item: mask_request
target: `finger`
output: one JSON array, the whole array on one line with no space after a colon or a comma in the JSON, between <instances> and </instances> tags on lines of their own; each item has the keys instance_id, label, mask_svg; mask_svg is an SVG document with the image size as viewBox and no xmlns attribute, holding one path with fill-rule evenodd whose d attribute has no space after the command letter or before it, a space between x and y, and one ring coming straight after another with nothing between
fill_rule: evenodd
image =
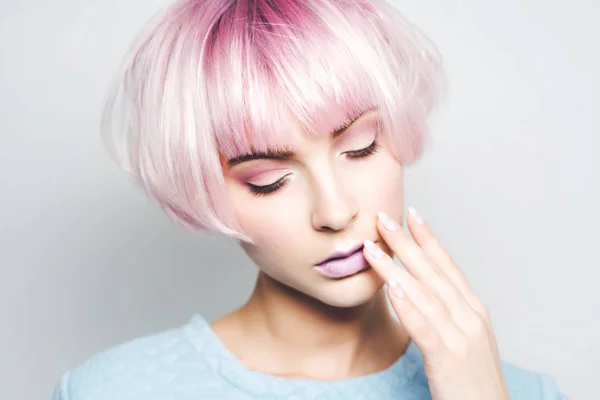
<instances>
[{"instance_id":1,"label":"finger","mask_svg":"<svg viewBox=\"0 0 600 400\"><path fill-rule=\"evenodd\" d=\"M438 266L440 272L444 274L454 285L462 295L463 299L468 303L471 308L480 314L486 314L487 311L473 291L464 273L447 250L441 244L429 225L417 211L414 207L409 207L408 214L406 219L409 230L415 241L432 261Z\"/></svg>"},{"instance_id":2,"label":"finger","mask_svg":"<svg viewBox=\"0 0 600 400\"><path fill-rule=\"evenodd\" d=\"M430 289L444 304L459 327L465 329L472 324L476 316L473 308L460 291L449 278L413 239L398 226L387 214L380 212L377 225L381 236L401 262L411 274Z\"/></svg>"},{"instance_id":3,"label":"finger","mask_svg":"<svg viewBox=\"0 0 600 400\"><path fill-rule=\"evenodd\" d=\"M443 336L451 336L457 331L457 327L445 306L434 293L425 286L403 268L395 264L391 258L376 245L373 242L365 241L364 246L365 257L371 266L393 289L396 294L395 298L390 298L391 303L403 324L411 324L404 319L418 318L412 313L410 317L405 317L401 315L401 310L406 309L402 304L408 300L412 306L430 325L429 329L433 329L438 332ZM419 326L418 330L423 329L423 321L413 322Z\"/></svg>"},{"instance_id":4,"label":"finger","mask_svg":"<svg viewBox=\"0 0 600 400\"><path fill-rule=\"evenodd\" d=\"M400 321L423 354L424 358L428 358L434 355L444 355L442 345L447 349L459 348L466 341L466 337L464 333L454 325L447 327L441 327L440 318L433 318L422 313L414 300L404 294L398 285L392 282L387 288L387 294L391 304ZM438 324L432 324L431 321L438 321Z\"/></svg>"},{"instance_id":5,"label":"finger","mask_svg":"<svg viewBox=\"0 0 600 400\"><path fill-rule=\"evenodd\" d=\"M448 277L463 294L471 291L470 286L462 270L457 265L447 250L441 244L438 239L434 234L429 225L413 207L408 207L407 224L411 234L417 243Z\"/></svg>"},{"instance_id":6,"label":"finger","mask_svg":"<svg viewBox=\"0 0 600 400\"><path fill-rule=\"evenodd\" d=\"M387 294L393 309L399 320L406 330L408 334L422 353L425 358L430 354L435 354L440 347L442 339L439 331L433 328L429 321L423 315L414 304L407 296L402 296L398 298L396 292L399 288L393 288L389 284L387 290Z\"/></svg>"},{"instance_id":7,"label":"finger","mask_svg":"<svg viewBox=\"0 0 600 400\"><path fill-rule=\"evenodd\" d=\"M421 284L406 270L400 266L398 266L388 254L384 252L381 248L371 241L365 240L364 242L363 253L368 263L383 279L386 283L393 282L401 283L404 290L407 290L411 293L417 294L420 289Z\"/></svg>"},{"instance_id":8,"label":"finger","mask_svg":"<svg viewBox=\"0 0 600 400\"><path fill-rule=\"evenodd\" d=\"M399 225L386 214L381 211L378 215L377 227L382 237L388 246L397 257L405 268L416 278L424 284L428 286L442 299L455 295L452 291L456 289L448 278L427 255L413 239L399 227Z\"/></svg>"}]
</instances>

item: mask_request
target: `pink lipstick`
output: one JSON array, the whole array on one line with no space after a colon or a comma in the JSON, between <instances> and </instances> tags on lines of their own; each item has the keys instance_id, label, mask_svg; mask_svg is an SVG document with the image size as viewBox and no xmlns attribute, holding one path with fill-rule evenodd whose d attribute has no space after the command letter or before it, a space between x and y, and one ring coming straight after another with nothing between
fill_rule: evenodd
<instances>
[{"instance_id":1,"label":"pink lipstick","mask_svg":"<svg viewBox=\"0 0 600 400\"><path fill-rule=\"evenodd\" d=\"M357 273L368 268L369 265L363 255L363 245L361 244L346 252L335 252L314 266L318 272L323 275L330 278L343 278Z\"/></svg>"}]
</instances>

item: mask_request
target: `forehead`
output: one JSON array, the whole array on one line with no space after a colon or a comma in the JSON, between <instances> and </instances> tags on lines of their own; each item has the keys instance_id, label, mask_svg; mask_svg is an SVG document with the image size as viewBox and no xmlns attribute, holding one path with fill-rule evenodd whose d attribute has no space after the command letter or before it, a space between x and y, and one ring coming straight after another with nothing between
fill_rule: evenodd
<instances>
[{"instance_id":1,"label":"forehead","mask_svg":"<svg viewBox=\"0 0 600 400\"><path fill-rule=\"evenodd\" d=\"M301 143L307 140L321 140L325 138L332 140L336 139L354 126L365 122L375 126L378 130L377 108L370 107L352 114L347 114L339 119L339 122L332 123L332 128L316 134L310 135L303 131L299 123L291 119L289 128L290 130L288 140L277 142L266 148L258 148L251 146L251 148L234 156L225 156L221 155L222 162L231 167L244 162L256 159L286 159L297 155Z\"/></svg>"},{"instance_id":2,"label":"forehead","mask_svg":"<svg viewBox=\"0 0 600 400\"><path fill-rule=\"evenodd\" d=\"M268 121L248 123L243 135L231 136L226 139L220 138L218 152L228 159L259 152L279 152L292 151L300 146L305 140L321 140L327 138L334 139L341 135L345 130L358 121L362 121L370 115L376 115L377 109L372 103L366 101L362 103L358 102L349 108L338 105L331 106L316 112L303 121L287 109L275 109ZM252 126L258 126L260 129L252 129Z\"/></svg>"},{"instance_id":3,"label":"forehead","mask_svg":"<svg viewBox=\"0 0 600 400\"><path fill-rule=\"evenodd\" d=\"M248 139L249 145L247 149L242 150L242 154L228 155L229 158L239 158L240 155L262 152L280 153L293 151L300 146L302 142L313 140L321 140L326 139L335 140L350 128L355 125L370 120L376 121L377 108L373 106L367 106L350 111L336 110L330 113L330 118L324 119L317 127L312 129L304 127L302 123L290 115L286 120L277 125L281 128L272 133L265 141L264 137L257 140L256 135L248 134ZM260 142L263 145L255 145Z\"/></svg>"}]
</instances>

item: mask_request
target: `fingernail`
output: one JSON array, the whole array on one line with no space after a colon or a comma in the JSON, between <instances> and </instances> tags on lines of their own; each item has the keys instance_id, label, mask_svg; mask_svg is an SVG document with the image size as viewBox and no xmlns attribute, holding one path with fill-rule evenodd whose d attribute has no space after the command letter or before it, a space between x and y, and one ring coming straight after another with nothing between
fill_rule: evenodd
<instances>
[{"instance_id":1,"label":"fingernail","mask_svg":"<svg viewBox=\"0 0 600 400\"><path fill-rule=\"evenodd\" d=\"M365 239L364 244L364 245L368 252L374 257L379 259L383 258L384 255L383 250L376 245L371 241Z\"/></svg>"},{"instance_id":2,"label":"fingernail","mask_svg":"<svg viewBox=\"0 0 600 400\"><path fill-rule=\"evenodd\" d=\"M383 212L378 212L378 216L380 220L384 226L386 230L393 232L397 230L397 226L393 219L390 216Z\"/></svg>"},{"instance_id":3,"label":"fingernail","mask_svg":"<svg viewBox=\"0 0 600 400\"><path fill-rule=\"evenodd\" d=\"M424 222L423 218L421 216L414 207L409 207L408 210L410 215L414 218L416 223L420 225L422 225Z\"/></svg>"},{"instance_id":4,"label":"fingernail","mask_svg":"<svg viewBox=\"0 0 600 400\"><path fill-rule=\"evenodd\" d=\"M402 290L397 282L393 280L390 280L388 284L391 289L392 293L398 298L400 298L404 297L404 291Z\"/></svg>"}]
</instances>

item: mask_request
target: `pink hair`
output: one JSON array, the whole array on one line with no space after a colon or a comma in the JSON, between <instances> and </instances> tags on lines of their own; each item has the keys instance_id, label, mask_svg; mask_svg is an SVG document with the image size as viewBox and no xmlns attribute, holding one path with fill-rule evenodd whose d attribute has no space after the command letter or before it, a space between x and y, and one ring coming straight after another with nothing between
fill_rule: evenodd
<instances>
[{"instance_id":1,"label":"pink hair","mask_svg":"<svg viewBox=\"0 0 600 400\"><path fill-rule=\"evenodd\" d=\"M173 218L190 227L220 232L239 239L248 240L237 223L227 195L220 156L230 158L250 150L282 149L291 144L291 135L286 134L289 118L294 117L309 136L328 133L340 119L353 116L367 108L376 106L381 117L382 134L388 137L397 160L407 165L417 160L423 152L426 133L426 119L436 100L442 80L441 60L436 48L384 0L182 0L175 3L149 25L133 45L110 94L103 118L102 131L110 152L116 159ZM123 127L115 127L115 122L123 123Z\"/></svg>"}]
</instances>

